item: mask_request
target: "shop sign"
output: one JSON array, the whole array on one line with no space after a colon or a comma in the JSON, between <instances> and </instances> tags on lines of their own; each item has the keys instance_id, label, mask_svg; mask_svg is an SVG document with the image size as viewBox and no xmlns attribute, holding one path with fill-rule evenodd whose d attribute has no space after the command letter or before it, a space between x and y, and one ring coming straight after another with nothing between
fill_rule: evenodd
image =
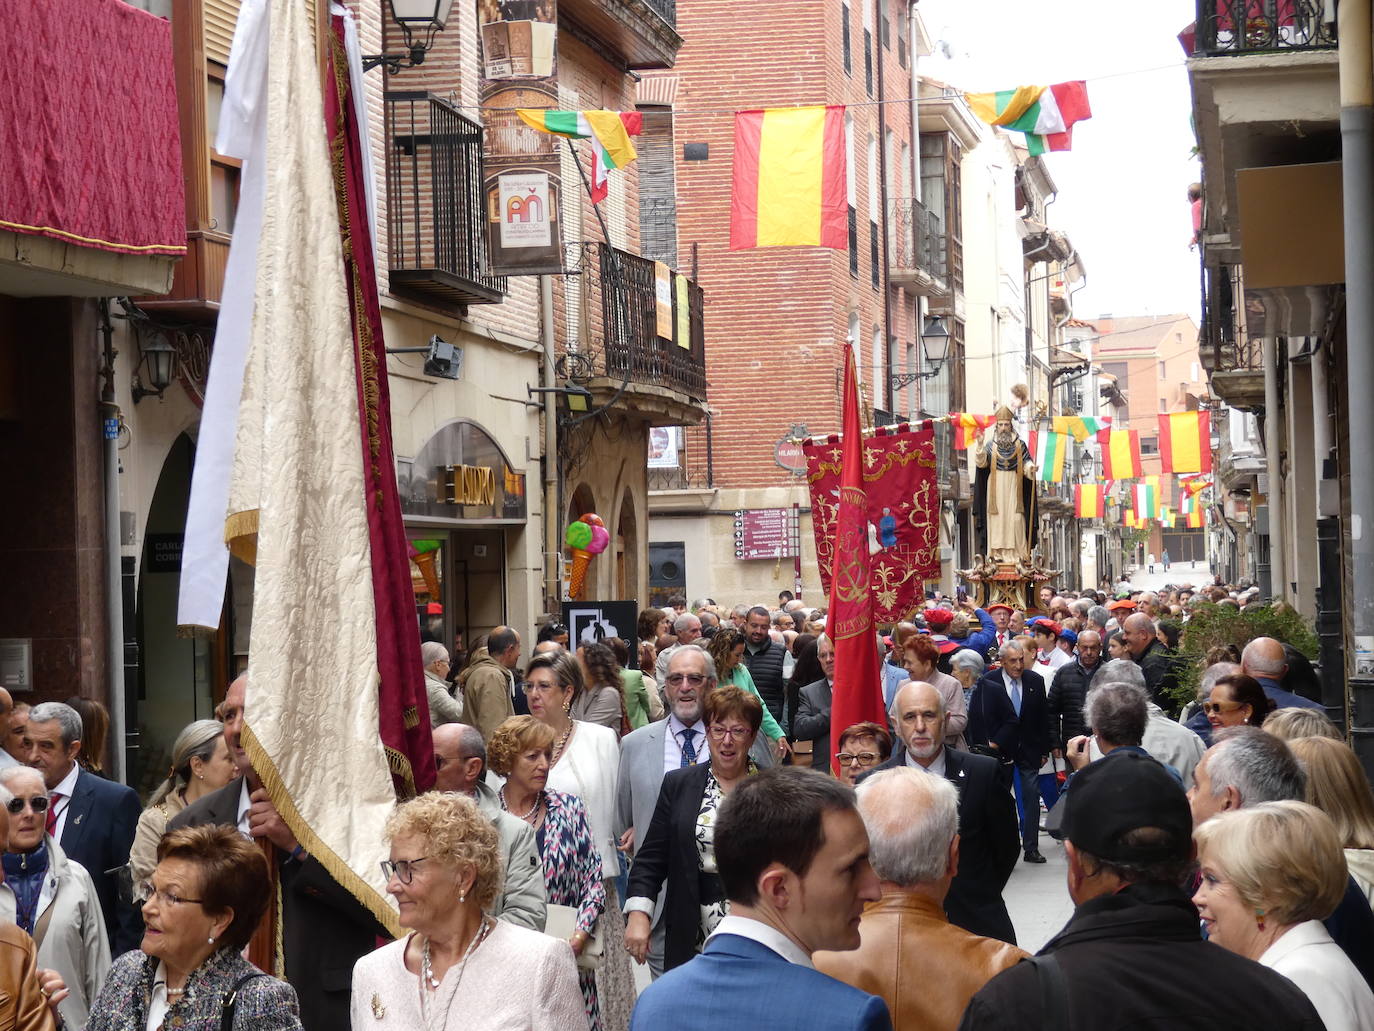
<instances>
[{"instance_id":1,"label":"shop sign","mask_svg":"<svg viewBox=\"0 0 1374 1031\"><path fill-rule=\"evenodd\" d=\"M792 512L788 509L763 509L759 510L736 510L734 523L735 543L735 557L740 560L771 559L794 557L798 554L798 545L792 521Z\"/></svg>"},{"instance_id":2,"label":"shop sign","mask_svg":"<svg viewBox=\"0 0 1374 1031\"><path fill-rule=\"evenodd\" d=\"M145 572L154 573L180 573L182 565L182 554L184 542L184 533L148 533L145 538L146 554Z\"/></svg>"},{"instance_id":3,"label":"shop sign","mask_svg":"<svg viewBox=\"0 0 1374 1031\"><path fill-rule=\"evenodd\" d=\"M794 424L786 435L776 442L774 450L774 461L780 467L795 475L804 475L807 470L807 461L802 449L801 440L807 436L807 427L803 424Z\"/></svg>"},{"instance_id":4,"label":"shop sign","mask_svg":"<svg viewBox=\"0 0 1374 1031\"><path fill-rule=\"evenodd\" d=\"M495 471L491 468L484 466L455 465L445 467L443 480L446 500L448 504L486 506L494 503L496 491Z\"/></svg>"},{"instance_id":5,"label":"shop sign","mask_svg":"<svg viewBox=\"0 0 1374 1031\"><path fill-rule=\"evenodd\" d=\"M562 603L562 617L564 625L569 628L569 646L573 649L583 644L599 642L614 637L627 641L635 640L639 607L635 601L616 600L612 601L566 601Z\"/></svg>"}]
</instances>

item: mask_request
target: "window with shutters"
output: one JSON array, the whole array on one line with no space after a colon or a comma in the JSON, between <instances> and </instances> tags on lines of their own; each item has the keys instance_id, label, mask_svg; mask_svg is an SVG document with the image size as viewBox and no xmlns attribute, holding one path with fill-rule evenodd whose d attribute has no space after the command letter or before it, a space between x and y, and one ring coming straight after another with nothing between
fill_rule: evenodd
<instances>
[{"instance_id":1,"label":"window with shutters","mask_svg":"<svg viewBox=\"0 0 1374 1031\"><path fill-rule=\"evenodd\" d=\"M635 140L639 156L637 162L639 173L639 216L641 252L645 257L677 267L677 241L673 120L672 112L666 109L644 110L642 135Z\"/></svg>"},{"instance_id":2,"label":"window with shutters","mask_svg":"<svg viewBox=\"0 0 1374 1031\"><path fill-rule=\"evenodd\" d=\"M848 4L841 4L842 33L842 51L843 67L846 74L852 74L851 37L851 14Z\"/></svg>"},{"instance_id":3,"label":"window with shutters","mask_svg":"<svg viewBox=\"0 0 1374 1031\"><path fill-rule=\"evenodd\" d=\"M869 96L873 96L873 52L872 29L864 28L864 46L865 80L866 91Z\"/></svg>"},{"instance_id":4,"label":"window with shutters","mask_svg":"<svg viewBox=\"0 0 1374 1031\"><path fill-rule=\"evenodd\" d=\"M908 27L906 18L900 14L896 17L897 37L897 54L899 66L906 69L907 55L907 37Z\"/></svg>"}]
</instances>

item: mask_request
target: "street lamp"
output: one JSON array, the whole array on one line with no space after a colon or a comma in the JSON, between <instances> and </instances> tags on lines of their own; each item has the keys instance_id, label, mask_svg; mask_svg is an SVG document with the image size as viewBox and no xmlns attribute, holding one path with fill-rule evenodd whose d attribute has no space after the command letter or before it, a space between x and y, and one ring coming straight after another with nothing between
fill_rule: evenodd
<instances>
[{"instance_id":1,"label":"street lamp","mask_svg":"<svg viewBox=\"0 0 1374 1031\"><path fill-rule=\"evenodd\" d=\"M160 330L151 330L145 335L141 334L139 343L140 361L135 370L134 380L131 389L132 400L136 404L145 397L154 396L161 398L172 379L176 360L176 350L168 340L166 333ZM146 370L148 386L144 386L140 370Z\"/></svg>"},{"instance_id":2,"label":"street lamp","mask_svg":"<svg viewBox=\"0 0 1374 1031\"><path fill-rule=\"evenodd\" d=\"M363 70L367 71L380 65L386 65L389 74L397 74L402 67L413 67L424 63L426 53L433 45L435 34L444 28L452 5L452 0L387 0L392 18L402 29L407 54L363 55Z\"/></svg>"},{"instance_id":3,"label":"street lamp","mask_svg":"<svg viewBox=\"0 0 1374 1031\"><path fill-rule=\"evenodd\" d=\"M891 374L890 379L890 390L895 392L915 381L930 378L938 375L949 354L952 339L945 322L945 317L938 315L927 315L921 336L921 340L925 354L926 363L931 367L926 370L911 373Z\"/></svg>"}]
</instances>

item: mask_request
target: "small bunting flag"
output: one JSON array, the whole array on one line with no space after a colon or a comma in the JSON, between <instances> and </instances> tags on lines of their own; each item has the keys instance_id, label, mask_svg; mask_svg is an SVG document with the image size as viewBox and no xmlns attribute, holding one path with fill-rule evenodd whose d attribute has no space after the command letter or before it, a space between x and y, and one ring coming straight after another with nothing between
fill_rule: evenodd
<instances>
[{"instance_id":1,"label":"small bunting flag","mask_svg":"<svg viewBox=\"0 0 1374 1031\"><path fill-rule=\"evenodd\" d=\"M1076 484L1074 489L1075 493L1075 514L1078 519L1095 519L1103 517L1105 509L1105 490L1103 486L1090 484Z\"/></svg>"},{"instance_id":2,"label":"small bunting flag","mask_svg":"<svg viewBox=\"0 0 1374 1031\"><path fill-rule=\"evenodd\" d=\"M1084 443L1090 436L1098 434L1105 429L1109 429L1112 421L1110 417L1057 416L1052 419L1054 432L1071 434L1077 443Z\"/></svg>"},{"instance_id":3,"label":"small bunting flag","mask_svg":"<svg viewBox=\"0 0 1374 1031\"><path fill-rule=\"evenodd\" d=\"M1097 437L1101 453L1103 478L1111 480L1139 478L1143 471L1141 460L1139 434L1139 430L1125 430L1106 429L1099 431Z\"/></svg>"},{"instance_id":4,"label":"small bunting flag","mask_svg":"<svg viewBox=\"0 0 1374 1031\"><path fill-rule=\"evenodd\" d=\"M954 446L956 450L967 450L976 444L979 433L995 424L995 415L978 415L967 413L951 413L950 422L954 429Z\"/></svg>"},{"instance_id":5,"label":"small bunting flag","mask_svg":"<svg viewBox=\"0 0 1374 1031\"><path fill-rule=\"evenodd\" d=\"M1134 510L1139 519L1149 519L1157 517L1157 486L1147 483L1140 483L1135 485L1133 489Z\"/></svg>"},{"instance_id":6,"label":"small bunting flag","mask_svg":"<svg viewBox=\"0 0 1374 1031\"><path fill-rule=\"evenodd\" d=\"M1159 436L1159 449L1163 472L1168 473L1211 473L1212 467L1210 413L1205 411L1158 414Z\"/></svg>"},{"instance_id":7,"label":"small bunting flag","mask_svg":"<svg viewBox=\"0 0 1374 1031\"><path fill-rule=\"evenodd\" d=\"M1030 444L1034 462L1037 467L1036 478L1043 482L1063 482L1069 439L1068 435L1051 432L1032 431L1030 435Z\"/></svg>"}]
</instances>

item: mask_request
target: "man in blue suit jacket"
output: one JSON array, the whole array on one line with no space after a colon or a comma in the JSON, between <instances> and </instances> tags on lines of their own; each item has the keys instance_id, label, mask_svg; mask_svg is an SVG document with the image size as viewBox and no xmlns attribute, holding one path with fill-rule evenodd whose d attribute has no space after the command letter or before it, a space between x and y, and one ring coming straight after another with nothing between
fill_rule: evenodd
<instances>
[{"instance_id":1,"label":"man in blue suit jacket","mask_svg":"<svg viewBox=\"0 0 1374 1031\"><path fill-rule=\"evenodd\" d=\"M83 732L80 714L64 703L46 702L30 711L28 733L34 744L33 764L42 774L50 794L48 831L59 843L67 856L85 868L94 883L105 921L112 957L139 947L143 932L141 913L130 903L119 900L117 873L106 873L126 866L141 810L139 798L131 788L102 778L81 768L76 762Z\"/></svg>"},{"instance_id":2,"label":"man in blue suit jacket","mask_svg":"<svg viewBox=\"0 0 1374 1031\"><path fill-rule=\"evenodd\" d=\"M724 1028L785 1027L801 1031L885 1031L892 1027L884 1001L815 971L810 957L815 950L846 951L859 947L859 922L865 903L879 898L879 883L868 862L868 839L850 787L826 775L799 767L775 767L752 776L733 790L718 815L714 835L716 863L731 910L708 939L702 953L650 985L638 999L630 1031L719 1031Z\"/></svg>"},{"instance_id":3,"label":"man in blue suit jacket","mask_svg":"<svg viewBox=\"0 0 1374 1031\"><path fill-rule=\"evenodd\" d=\"M1043 864L1046 860L1038 849L1040 809L1038 781L1039 770L1049 756L1051 746L1048 700L1043 680L1034 670L1026 669L1026 654L1019 644L1008 641L1000 650L1001 666L988 672L976 685L970 703L966 736L971 745L984 747L1003 762L1014 764L1022 789L1022 842L1025 862Z\"/></svg>"}]
</instances>

